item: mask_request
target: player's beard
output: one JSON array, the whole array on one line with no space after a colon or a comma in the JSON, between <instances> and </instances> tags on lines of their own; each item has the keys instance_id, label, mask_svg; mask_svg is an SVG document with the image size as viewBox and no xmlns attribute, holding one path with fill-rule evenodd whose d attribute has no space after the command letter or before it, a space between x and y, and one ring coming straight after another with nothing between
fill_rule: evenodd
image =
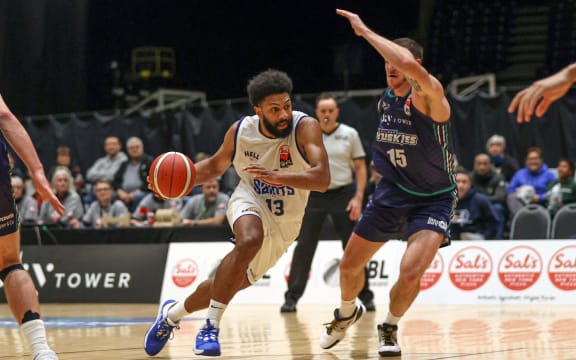
<instances>
[{"instance_id":1,"label":"player's beard","mask_svg":"<svg viewBox=\"0 0 576 360\"><path fill-rule=\"evenodd\" d=\"M277 127L278 125L284 122L285 121L282 121L275 125L273 124L263 115L263 120L264 126L268 132L277 138L284 138L290 135L293 125L292 118L286 120L287 124L287 127L281 130L280 131Z\"/></svg>"}]
</instances>

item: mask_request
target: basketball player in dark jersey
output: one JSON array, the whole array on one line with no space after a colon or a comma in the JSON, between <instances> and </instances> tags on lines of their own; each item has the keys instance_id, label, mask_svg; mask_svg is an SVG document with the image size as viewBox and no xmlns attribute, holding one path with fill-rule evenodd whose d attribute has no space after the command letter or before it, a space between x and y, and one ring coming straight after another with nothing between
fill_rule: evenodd
<instances>
[{"instance_id":1,"label":"basketball player in dark jersey","mask_svg":"<svg viewBox=\"0 0 576 360\"><path fill-rule=\"evenodd\" d=\"M403 238L407 241L407 248L401 261L399 277L390 292L389 312L384 322L378 325L380 356L397 356L401 354L397 339L397 324L419 293L421 277L429 266L440 246L449 244L449 222L456 199L456 187L453 172L453 161L448 142L450 108L441 83L421 66L423 48L411 39L403 38L392 41L380 36L367 27L355 13L337 9L338 14L348 19L355 33L369 42L384 58L388 86L378 103L380 121L372 149L372 153L376 170L382 178L348 242L340 265L341 307L335 310L333 321L328 324L320 340L321 347L330 348L338 343L344 336L346 329L364 314L363 304L356 304L355 299L363 284L364 266L387 240Z\"/></svg>"},{"instance_id":2,"label":"basketball player in dark jersey","mask_svg":"<svg viewBox=\"0 0 576 360\"><path fill-rule=\"evenodd\" d=\"M30 275L24 270L20 257L20 235L19 220L11 187L10 168L8 161L6 144L0 139L0 279L4 284L4 289L8 304L32 350L34 360L58 360L57 355L48 347L44 324L40 318L38 296ZM0 130L12 148L28 168L35 188L43 200L47 200L61 216L64 211L64 207L52 191L50 185L45 176L44 170L29 136L19 121L11 112L0 95Z\"/></svg>"}]
</instances>

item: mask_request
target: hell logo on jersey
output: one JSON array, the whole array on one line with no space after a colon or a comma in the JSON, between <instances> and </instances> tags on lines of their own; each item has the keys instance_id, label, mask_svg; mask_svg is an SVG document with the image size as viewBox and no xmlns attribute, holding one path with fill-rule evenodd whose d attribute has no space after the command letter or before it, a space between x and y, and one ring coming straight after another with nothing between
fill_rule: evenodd
<instances>
[{"instance_id":1,"label":"hell logo on jersey","mask_svg":"<svg viewBox=\"0 0 576 360\"><path fill-rule=\"evenodd\" d=\"M289 145L282 145L279 150L280 164L280 168L288 168L288 167L293 165L290 152Z\"/></svg>"}]
</instances>

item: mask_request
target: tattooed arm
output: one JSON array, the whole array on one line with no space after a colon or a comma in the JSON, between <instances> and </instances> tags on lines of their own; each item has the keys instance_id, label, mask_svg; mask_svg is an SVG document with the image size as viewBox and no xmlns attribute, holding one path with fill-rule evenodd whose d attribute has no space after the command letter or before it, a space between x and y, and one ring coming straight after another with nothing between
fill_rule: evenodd
<instances>
[{"instance_id":1,"label":"tattooed arm","mask_svg":"<svg viewBox=\"0 0 576 360\"><path fill-rule=\"evenodd\" d=\"M413 89L414 106L437 122L444 122L449 120L450 112L450 108L444 93L444 89L441 83L424 68L421 64L422 59L416 59L409 50L379 35L366 26L357 14L352 13L348 11L337 9L336 13L348 19L356 35L363 37L385 60L406 76Z\"/></svg>"}]
</instances>

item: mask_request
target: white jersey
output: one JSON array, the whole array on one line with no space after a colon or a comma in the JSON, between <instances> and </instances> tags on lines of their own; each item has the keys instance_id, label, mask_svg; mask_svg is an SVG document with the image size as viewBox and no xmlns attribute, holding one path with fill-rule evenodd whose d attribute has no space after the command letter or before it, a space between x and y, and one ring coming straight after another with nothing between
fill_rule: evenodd
<instances>
[{"instance_id":1,"label":"white jersey","mask_svg":"<svg viewBox=\"0 0 576 360\"><path fill-rule=\"evenodd\" d=\"M296 130L301 119L308 116L303 112L292 111L293 129L290 135L284 138L268 138L261 133L259 127L259 119L257 115L245 117L239 122L235 137L235 149L233 164L241 180L235 191L242 191L247 192L260 202L262 206L272 213L279 222L301 220L308 200L309 190L299 189L281 184L275 184L262 180L255 180L251 174L240 170L251 163L258 163L269 169L273 169L278 171L297 172L310 168L309 164L302 154L296 143Z\"/></svg>"},{"instance_id":2,"label":"white jersey","mask_svg":"<svg viewBox=\"0 0 576 360\"><path fill-rule=\"evenodd\" d=\"M262 180L257 180L249 173L242 171L242 168L252 163L258 163L269 169L290 172L299 172L311 167L296 144L296 131L301 119L308 116L302 112L292 111L293 125L292 133L287 137L274 139L266 137L260 132L258 116L248 116L239 121L235 136L235 151L233 157L233 165L240 178L240 182L231 196L228 206L227 216L229 224L233 227L237 219L245 215L255 215L261 218L264 230L264 237L262 247L249 265L247 272L248 279L253 284L266 273L286 251L295 240L299 233L310 190L300 189L282 184L275 184Z\"/></svg>"}]
</instances>

